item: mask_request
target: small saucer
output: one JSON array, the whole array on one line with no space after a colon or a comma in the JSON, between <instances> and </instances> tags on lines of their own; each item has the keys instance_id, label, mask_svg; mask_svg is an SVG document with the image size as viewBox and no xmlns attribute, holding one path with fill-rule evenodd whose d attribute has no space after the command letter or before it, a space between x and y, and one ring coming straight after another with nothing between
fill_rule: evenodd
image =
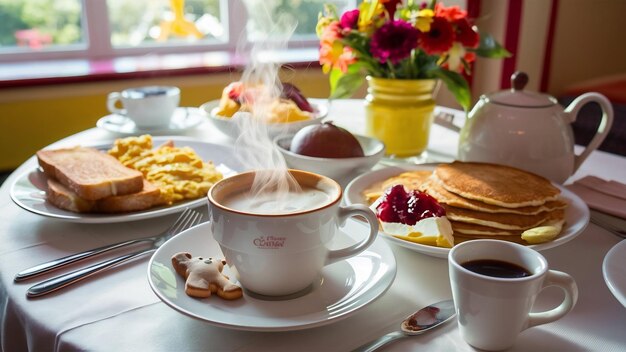
<instances>
[{"instance_id":1,"label":"small saucer","mask_svg":"<svg viewBox=\"0 0 626 352\"><path fill-rule=\"evenodd\" d=\"M188 107L178 107L175 112L168 127L162 127L142 129L137 128L134 122L130 119L124 116L113 114L105 116L97 121L97 127L101 128L110 132L127 135L134 135L147 133L155 135L160 134L172 134L178 132L183 132L196 127L206 119L200 112L198 108Z\"/></svg>"}]
</instances>

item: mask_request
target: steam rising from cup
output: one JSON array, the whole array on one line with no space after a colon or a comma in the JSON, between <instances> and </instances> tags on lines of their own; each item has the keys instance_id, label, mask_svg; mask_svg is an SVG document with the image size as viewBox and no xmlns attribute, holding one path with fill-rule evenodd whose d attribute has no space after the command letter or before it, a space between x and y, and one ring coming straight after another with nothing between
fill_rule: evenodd
<instances>
[{"instance_id":1,"label":"steam rising from cup","mask_svg":"<svg viewBox=\"0 0 626 352\"><path fill-rule=\"evenodd\" d=\"M283 17L274 20L267 9L260 1L244 1L250 16L254 17L259 31L263 33L265 37L254 42L250 49L246 51L246 43L240 40L237 50L238 54L249 59L241 78L243 84L247 89L241 98L250 108L250 112L237 112L232 119L236 121L241 132L235 143L235 151L237 156L246 169L257 171L251 190L252 197L258 197L263 194L272 193L276 195L275 204L286 208L290 192L300 192L300 187L293 177L289 174L287 165L281 153L276 149L270 136L266 122L270 115L272 105L281 97L282 87L279 77L280 64L269 59L271 53L285 48L288 40L298 24Z\"/></svg>"}]
</instances>

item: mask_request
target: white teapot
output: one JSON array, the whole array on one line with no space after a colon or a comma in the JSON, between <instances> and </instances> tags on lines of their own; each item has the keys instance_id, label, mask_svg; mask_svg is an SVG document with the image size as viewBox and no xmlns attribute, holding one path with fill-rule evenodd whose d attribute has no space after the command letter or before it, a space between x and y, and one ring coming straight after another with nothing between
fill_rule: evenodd
<instances>
[{"instance_id":1,"label":"white teapot","mask_svg":"<svg viewBox=\"0 0 626 352\"><path fill-rule=\"evenodd\" d=\"M516 72L511 76L512 85L511 89L480 97L479 101L469 113L467 121L461 130L458 151L458 159L464 161L477 161L509 165L541 175L557 183L562 183L577 170L590 153L598 147L606 137L613 122L613 108L606 96L596 93L586 93L578 97L564 110L553 96L523 90L528 81L528 76L522 72ZM582 106L591 102L597 102L602 110L602 118L595 135L587 147L577 156L574 152L574 138L571 126Z\"/></svg>"}]
</instances>

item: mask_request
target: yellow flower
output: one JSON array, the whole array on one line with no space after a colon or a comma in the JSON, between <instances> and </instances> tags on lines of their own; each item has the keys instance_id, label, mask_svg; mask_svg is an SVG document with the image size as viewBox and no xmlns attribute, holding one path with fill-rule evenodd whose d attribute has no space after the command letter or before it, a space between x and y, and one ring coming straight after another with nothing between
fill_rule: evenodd
<instances>
[{"instance_id":1,"label":"yellow flower","mask_svg":"<svg viewBox=\"0 0 626 352\"><path fill-rule=\"evenodd\" d=\"M324 30L327 26L331 24L334 20L328 17L320 17L318 20L316 27L316 32L317 36L321 38Z\"/></svg>"},{"instance_id":2,"label":"yellow flower","mask_svg":"<svg viewBox=\"0 0 626 352\"><path fill-rule=\"evenodd\" d=\"M430 26L433 21L434 13L431 9L423 9L419 11L415 24L415 27L423 33L430 31Z\"/></svg>"},{"instance_id":3,"label":"yellow flower","mask_svg":"<svg viewBox=\"0 0 626 352\"><path fill-rule=\"evenodd\" d=\"M466 51L462 44L458 42L454 42L451 48L448 52L448 62L447 60L449 70L454 71L459 71L462 67L462 60L465 56Z\"/></svg>"},{"instance_id":4,"label":"yellow flower","mask_svg":"<svg viewBox=\"0 0 626 352\"><path fill-rule=\"evenodd\" d=\"M383 7L377 1L371 2L364 2L359 5L359 11L358 28L359 32L367 33L371 33L375 30L374 25L375 21L383 14Z\"/></svg>"}]
</instances>

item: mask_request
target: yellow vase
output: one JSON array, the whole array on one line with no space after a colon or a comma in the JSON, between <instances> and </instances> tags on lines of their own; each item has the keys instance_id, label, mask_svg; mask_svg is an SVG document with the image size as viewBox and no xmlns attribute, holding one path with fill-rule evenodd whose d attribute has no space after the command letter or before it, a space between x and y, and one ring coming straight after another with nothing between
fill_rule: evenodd
<instances>
[{"instance_id":1,"label":"yellow vase","mask_svg":"<svg viewBox=\"0 0 626 352\"><path fill-rule=\"evenodd\" d=\"M400 157L418 156L427 149L430 129L433 121L433 112L436 105L432 95L438 80L432 79L420 79L410 80L367 77L368 85L368 92L365 105L366 117L366 133L384 142L386 146L386 152L389 156Z\"/></svg>"}]
</instances>

